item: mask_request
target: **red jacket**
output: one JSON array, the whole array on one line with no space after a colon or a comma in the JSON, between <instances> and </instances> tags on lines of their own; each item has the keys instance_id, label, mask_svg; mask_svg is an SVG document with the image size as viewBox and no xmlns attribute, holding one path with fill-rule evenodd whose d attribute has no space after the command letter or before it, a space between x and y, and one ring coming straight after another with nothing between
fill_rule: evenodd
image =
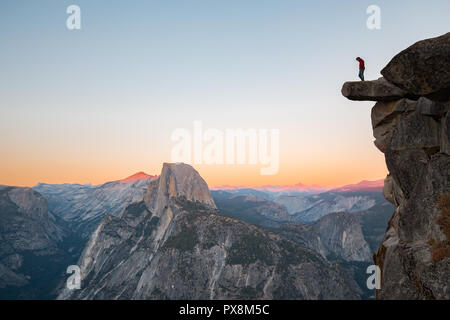
<instances>
[{"instance_id":1,"label":"red jacket","mask_svg":"<svg viewBox=\"0 0 450 320\"><path fill-rule=\"evenodd\" d=\"M360 70L365 68L365 63L363 59L360 58L356 60L360 61L359 62L359 68Z\"/></svg>"}]
</instances>

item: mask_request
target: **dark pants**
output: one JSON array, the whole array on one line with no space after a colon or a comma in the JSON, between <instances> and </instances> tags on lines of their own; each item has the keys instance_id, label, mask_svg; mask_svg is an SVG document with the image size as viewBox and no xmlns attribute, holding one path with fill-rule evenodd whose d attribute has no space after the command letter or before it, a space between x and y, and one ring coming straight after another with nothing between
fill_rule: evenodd
<instances>
[{"instance_id":1,"label":"dark pants","mask_svg":"<svg viewBox=\"0 0 450 320\"><path fill-rule=\"evenodd\" d=\"M365 68L363 68L359 70L359 77L363 82L364 80L364 74Z\"/></svg>"}]
</instances>

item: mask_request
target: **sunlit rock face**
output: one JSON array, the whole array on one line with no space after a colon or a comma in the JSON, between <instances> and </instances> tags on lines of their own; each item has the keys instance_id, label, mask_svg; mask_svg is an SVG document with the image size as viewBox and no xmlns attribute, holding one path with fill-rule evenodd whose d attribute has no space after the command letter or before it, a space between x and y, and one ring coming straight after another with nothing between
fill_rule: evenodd
<instances>
[{"instance_id":1,"label":"sunlit rock face","mask_svg":"<svg viewBox=\"0 0 450 320\"><path fill-rule=\"evenodd\" d=\"M197 171L187 164L182 163L174 164L164 163L160 177L150 184L144 198L146 204L151 211L156 212L160 212L167 206L170 199L179 198L183 198L191 202L197 202L216 210L215 204L211 196L210 191L205 181L200 176Z\"/></svg>"},{"instance_id":2,"label":"sunlit rock face","mask_svg":"<svg viewBox=\"0 0 450 320\"><path fill-rule=\"evenodd\" d=\"M328 215L320 219L314 225L306 225L291 223L286 224L281 227L280 233L286 237L313 249L324 257L330 260L337 259L341 259L345 261L352 261L367 262L371 261L372 252L368 243L364 236L362 228L362 213L353 214L351 213L341 212Z\"/></svg>"},{"instance_id":3,"label":"sunlit rock face","mask_svg":"<svg viewBox=\"0 0 450 320\"><path fill-rule=\"evenodd\" d=\"M450 299L450 284L448 276L450 271L450 134L449 108L450 103L450 33L440 37L421 41L398 54L382 71L385 80L404 91L403 97L386 99L384 92L377 100L377 95L371 95L369 100L378 101L372 109L372 123L376 147L385 154L389 174L386 179L383 193L387 200L394 204L395 211L388 225L385 237L374 257L375 262L382 270L381 290L377 290L377 297L381 299ZM360 82L361 89L354 88L352 92L363 92L368 85ZM349 94L345 94L350 99L357 100ZM358 83L352 83L351 86L358 88ZM374 93L381 91L373 88ZM343 84L346 89L350 84ZM350 91L343 89L343 94Z\"/></svg>"}]
</instances>

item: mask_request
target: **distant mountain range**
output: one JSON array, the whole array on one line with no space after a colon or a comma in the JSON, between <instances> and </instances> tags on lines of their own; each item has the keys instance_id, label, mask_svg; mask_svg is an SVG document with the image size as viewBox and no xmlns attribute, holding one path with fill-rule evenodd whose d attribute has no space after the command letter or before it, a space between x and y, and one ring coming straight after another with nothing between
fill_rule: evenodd
<instances>
[{"instance_id":1,"label":"distant mountain range","mask_svg":"<svg viewBox=\"0 0 450 320\"><path fill-rule=\"evenodd\" d=\"M270 185L250 187L238 186L226 186L228 185L214 187L210 190L219 190L238 193L244 190L253 190L265 192L274 195L274 196L283 194L284 195L313 194L321 193L332 190L341 192L348 191L360 191L381 192L384 184L384 179L371 181L364 180L358 183L337 187L329 187L313 185L305 185L301 183L293 185Z\"/></svg>"},{"instance_id":2,"label":"distant mountain range","mask_svg":"<svg viewBox=\"0 0 450 320\"><path fill-rule=\"evenodd\" d=\"M366 298L373 294L364 287L365 270L375 247L379 242L392 211L391 205L382 198L380 183L367 181L330 190L315 186L268 186L253 188L230 187L220 190L209 190L205 182L192 167L182 164L165 164L161 176L139 172L123 179L94 186L90 184L39 184L32 188L3 187L0 191L0 223L2 243L0 247L0 277L5 285L0 287L0 298L53 298L62 288L66 279L65 268L79 259L79 264L87 278L83 279L83 289L78 292L62 292L59 298L115 299L231 298L277 298L281 299ZM241 283L244 276L250 279L245 285ZM327 281L318 282L311 280L318 277ZM131 275L122 279L121 274Z\"/></svg>"},{"instance_id":3,"label":"distant mountain range","mask_svg":"<svg viewBox=\"0 0 450 320\"><path fill-rule=\"evenodd\" d=\"M381 180L371 181L364 180L356 184L352 184L333 189L333 191L344 192L351 192L349 191L358 192L380 192L383 190L384 184L384 179L379 179Z\"/></svg>"},{"instance_id":4,"label":"distant mountain range","mask_svg":"<svg viewBox=\"0 0 450 320\"><path fill-rule=\"evenodd\" d=\"M249 189L277 194L283 194L290 193L288 194L309 193L318 193L330 190L330 188L326 187L317 186L313 185L314 186L309 186L299 183L294 185L286 185L282 186L276 185L270 185L249 187L237 186L220 186L211 188L211 190L223 190L233 192L231 191L236 191L240 190Z\"/></svg>"},{"instance_id":5,"label":"distant mountain range","mask_svg":"<svg viewBox=\"0 0 450 320\"><path fill-rule=\"evenodd\" d=\"M37 191L47 199L50 211L71 224L73 228L79 230L81 236L87 240L90 235L96 228L105 214L116 216L122 212L127 205L141 198L150 181L157 178L157 175L150 175L143 172L138 172L126 178L94 186L90 184L52 184L40 183L32 188ZM376 203L366 196L346 197L337 197L330 199L326 203L320 200L309 196L323 193L330 190L323 187L313 186L306 186L302 184L297 184L292 186L265 186L253 188L229 187L223 189L213 188L214 196L224 191L228 194L246 196L253 195L259 198L271 200L287 208L294 221L309 222L316 220L327 213L339 211L357 211L367 209ZM345 186L335 189L336 192L361 191L379 192L382 188L382 180L378 181L363 181L357 184Z\"/></svg>"},{"instance_id":6,"label":"distant mountain range","mask_svg":"<svg viewBox=\"0 0 450 320\"><path fill-rule=\"evenodd\" d=\"M225 189L214 189L211 191L215 201L227 211L233 208L235 214L243 210L236 211L235 208L249 208L250 203L255 202L255 207L265 207L264 219L265 223L274 224L266 219L270 216L280 221L279 217L285 217L281 220L285 222L312 223L324 216L331 213L340 212L358 212L370 209L378 204L384 204L388 202L382 196L383 179L376 181L363 181L357 184L349 185L320 192L293 192L294 188L274 187L259 187L258 189L237 187L233 188L229 187ZM266 200L265 204L261 203L263 199ZM268 207L271 210L269 214ZM287 192L279 191L283 190Z\"/></svg>"}]
</instances>

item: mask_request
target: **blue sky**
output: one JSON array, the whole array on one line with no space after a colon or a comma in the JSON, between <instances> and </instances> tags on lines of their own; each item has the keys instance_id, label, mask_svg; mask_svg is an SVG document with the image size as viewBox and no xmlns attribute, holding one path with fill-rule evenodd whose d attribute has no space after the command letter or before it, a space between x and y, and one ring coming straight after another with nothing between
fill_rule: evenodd
<instances>
[{"instance_id":1,"label":"blue sky","mask_svg":"<svg viewBox=\"0 0 450 320\"><path fill-rule=\"evenodd\" d=\"M170 134L176 127L192 128L193 120L200 120L209 128L279 128L281 132L281 170L279 176L256 181L287 183L303 180L312 183L316 181L307 168L315 163L321 175L341 171L349 174L346 181L337 174L328 183L355 182L356 177L372 179L385 175L384 158L371 144L370 112L371 102L355 103L346 100L339 94L343 81L357 79L356 55L366 59L366 79L377 79L380 71L396 53L419 40L450 32L450 1L400 1L293 1L244 0L142 1L2 1L0 5L0 68L0 148L8 151L0 170L0 183L29 184L39 181L60 181L99 182L142 170L158 173L161 162L170 160ZM72 4L80 5L82 30L69 31L66 27L66 7ZM381 8L382 30L369 30L366 26L366 7L375 3ZM225 179L205 167L206 178L216 184ZM230 179L222 184L237 184L239 179L230 172ZM260 171L254 169L244 179L250 179ZM34 170L24 159L35 162ZM326 183L321 177L316 182Z\"/></svg>"}]
</instances>

